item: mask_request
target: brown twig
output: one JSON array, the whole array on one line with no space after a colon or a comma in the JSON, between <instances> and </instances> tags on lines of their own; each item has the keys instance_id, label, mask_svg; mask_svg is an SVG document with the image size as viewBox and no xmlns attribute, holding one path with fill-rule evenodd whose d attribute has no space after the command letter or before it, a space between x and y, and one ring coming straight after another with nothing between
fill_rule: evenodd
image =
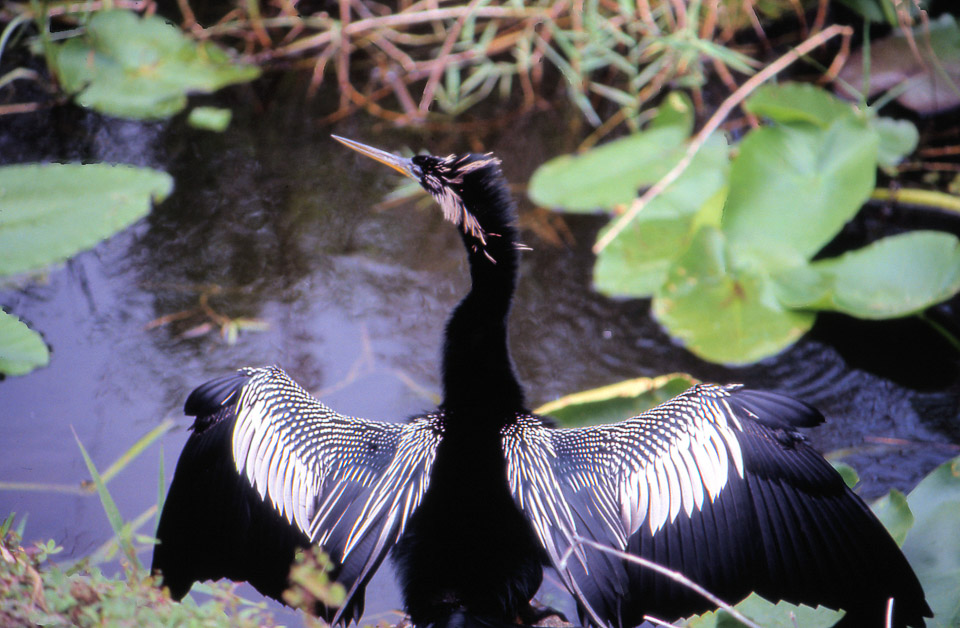
<instances>
[{"instance_id":1,"label":"brown twig","mask_svg":"<svg viewBox=\"0 0 960 628\"><path fill-rule=\"evenodd\" d=\"M724 101L698 134L692 139L684 155L677 164L644 194L633 202L629 210L617 219L610 229L597 242L593 248L594 254L599 254L612 240L616 238L647 204L661 193L685 171L696 154L709 137L732 111L736 107L750 94L762 84L809 52L837 35L850 37L853 31L849 26L833 25L806 40L780 57L749 79Z\"/></svg>"},{"instance_id":2,"label":"brown twig","mask_svg":"<svg viewBox=\"0 0 960 628\"><path fill-rule=\"evenodd\" d=\"M564 569L565 564L578 546L584 545L627 561L655 571L692 590L722 609L729 613L739 621L750 628L762 628L738 611L731 605L725 602L709 591L677 571L670 569L650 560L609 547L587 538L575 534L573 538L574 544L567 549L560 561L560 570Z\"/></svg>"},{"instance_id":3,"label":"brown twig","mask_svg":"<svg viewBox=\"0 0 960 628\"><path fill-rule=\"evenodd\" d=\"M446 65L445 60L450 53L459 36L465 21L474 11L480 0L471 0L463 14L459 16L445 39L437 56L437 60L425 86L419 106L420 117L425 116L433 99L435 91Z\"/></svg>"}]
</instances>

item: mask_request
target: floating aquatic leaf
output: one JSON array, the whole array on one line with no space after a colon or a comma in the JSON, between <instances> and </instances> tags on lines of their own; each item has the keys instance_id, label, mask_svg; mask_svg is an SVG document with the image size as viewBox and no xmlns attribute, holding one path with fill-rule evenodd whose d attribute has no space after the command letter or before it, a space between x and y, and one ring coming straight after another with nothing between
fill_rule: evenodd
<instances>
[{"instance_id":1,"label":"floating aquatic leaf","mask_svg":"<svg viewBox=\"0 0 960 628\"><path fill-rule=\"evenodd\" d=\"M100 164L11 165L0 169L0 275L7 275L41 268L46 265L62 261L116 233L148 213L151 202L161 202L172 190L172 179L167 173L141 168Z\"/></svg>"},{"instance_id":2,"label":"floating aquatic leaf","mask_svg":"<svg viewBox=\"0 0 960 628\"><path fill-rule=\"evenodd\" d=\"M231 121L232 114L231 110L222 108L212 107L195 107L190 112L187 121L192 127L217 132L221 132L225 130Z\"/></svg>"},{"instance_id":3,"label":"floating aquatic leaf","mask_svg":"<svg viewBox=\"0 0 960 628\"><path fill-rule=\"evenodd\" d=\"M873 319L900 317L921 311L954 295L960 288L960 240L951 234L934 231L915 231L885 238L836 258L825 259L787 271L777 276L778 297L790 307L840 311L860 318Z\"/></svg>"},{"instance_id":4,"label":"floating aquatic leaf","mask_svg":"<svg viewBox=\"0 0 960 628\"><path fill-rule=\"evenodd\" d=\"M712 136L694 159L689 170L676 181L661 195L653 199L616 239L599 254L594 269L594 283L597 290L609 295L643 297L652 296L665 280L667 272L674 260L685 251L700 224L718 224L726 194L725 185L729 171L728 148L723 136Z\"/></svg>"},{"instance_id":5,"label":"floating aquatic leaf","mask_svg":"<svg viewBox=\"0 0 960 628\"><path fill-rule=\"evenodd\" d=\"M960 625L960 598L957 594L960 589L960 534L956 533L960 525L960 458L956 458L943 464L925 478L909 495L907 500L915 520L903 544L903 550L920 581L935 617L926 623L929 628L946 628Z\"/></svg>"},{"instance_id":6,"label":"floating aquatic leaf","mask_svg":"<svg viewBox=\"0 0 960 628\"><path fill-rule=\"evenodd\" d=\"M549 415L565 426L591 425L619 421L632 417L660 403L670 399L694 385L697 381L688 375L676 373L652 378L637 378L598 388L570 394L548 403L534 410L538 414Z\"/></svg>"},{"instance_id":7,"label":"floating aquatic leaf","mask_svg":"<svg viewBox=\"0 0 960 628\"><path fill-rule=\"evenodd\" d=\"M90 20L83 35L69 40L57 48L55 70L61 85L66 92L76 95L77 103L110 115L135 118L161 118L170 116L185 108L188 93L210 93L230 84L254 80L259 74L259 68L236 63L221 49L211 42L195 42L184 35L179 28L158 16L139 17L133 12L121 10L97 11Z\"/></svg>"},{"instance_id":8,"label":"floating aquatic leaf","mask_svg":"<svg viewBox=\"0 0 960 628\"><path fill-rule=\"evenodd\" d=\"M843 612L821 607L812 608L804 605L794 605L787 602L772 603L754 593L736 605L735 609L747 618L766 628L829 628L838 622L843 616ZM740 628L745 625L723 610L717 610L689 619L685 625L689 628Z\"/></svg>"},{"instance_id":9,"label":"floating aquatic leaf","mask_svg":"<svg viewBox=\"0 0 960 628\"><path fill-rule=\"evenodd\" d=\"M916 149L919 141L919 132L914 124L906 120L897 120L885 117L872 118L871 123L877 131L879 136L878 161L880 166L884 168L893 168Z\"/></svg>"},{"instance_id":10,"label":"floating aquatic leaf","mask_svg":"<svg viewBox=\"0 0 960 628\"><path fill-rule=\"evenodd\" d=\"M759 88L743 105L748 111L758 116L780 123L806 122L826 129L838 119L854 116L857 114L850 103L841 100L815 85L804 83L791 82L777 85L766 85Z\"/></svg>"},{"instance_id":11,"label":"floating aquatic leaf","mask_svg":"<svg viewBox=\"0 0 960 628\"><path fill-rule=\"evenodd\" d=\"M49 361L49 349L39 334L32 330L15 316L0 310L0 373L8 375L23 375L39 367L46 366Z\"/></svg>"},{"instance_id":12,"label":"floating aquatic leaf","mask_svg":"<svg viewBox=\"0 0 960 628\"><path fill-rule=\"evenodd\" d=\"M802 265L833 238L869 197L875 183L878 143L877 134L865 121L841 117L826 128L805 124L771 126L752 131L740 144L740 153L731 166L729 193L723 216L722 227L731 248L736 250L738 258L772 271Z\"/></svg>"},{"instance_id":13,"label":"floating aquatic leaf","mask_svg":"<svg viewBox=\"0 0 960 628\"><path fill-rule=\"evenodd\" d=\"M566 211L595 211L629 203L637 197L638 188L654 184L681 158L683 142L688 138L692 121L692 109L684 99L674 99L665 104L660 114L648 129L608 143L576 156L567 155L552 159L537 169L530 181L528 196L537 204Z\"/></svg>"},{"instance_id":14,"label":"floating aquatic leaf","mask_svg":"<svg viewBox=\"0 0 960 628\"><path fill-rule=\"evenodd\" d=\"M739 364L751 362L776 353L794 342L813 325L815 317L813 313L791 310L780 304L775 295L773 282L763 273L732 268L721 231L707 225L698 232L689 248L670 269L666 282L653 299L652 312L673 337L679 340L692 352L703 358L714 362Z\"/></svg>"},{"instance_id":15,"label":"floating aquatic leaf","mask_svg":"<svg viewBox=\"0 0 960 628\"><path fill-rule=\"evenodd\" d=\"M874 512L890 533L898 545L902 545L907 534L915 521L905 496L894 488L886 495L871 505Z\"/></svg>"}]
</instances>

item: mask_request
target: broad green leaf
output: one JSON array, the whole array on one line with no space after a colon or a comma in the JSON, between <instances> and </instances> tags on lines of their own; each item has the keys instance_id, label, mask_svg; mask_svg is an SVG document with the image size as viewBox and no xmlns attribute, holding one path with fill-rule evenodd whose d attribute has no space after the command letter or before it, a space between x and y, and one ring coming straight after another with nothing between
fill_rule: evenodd
<instances>
[{"instance_id":1,"label":"broad green leaf","mask_svg":"<svg viewBox=\"0 0 960 628\"><path fill-rule=\"evenodd\" d=\"M103 164L47 164L43 165L19 165L0 168L0 275L8 275L35 269L64 260L78 252L92 247L102 240L118 232L148 213L151 201L160 203L172 190L172 178L164 172L128 166L114 166Z\"/></svg>"},{"instance_id":2,"label":"broad green leaf","mask_svg":"<svg viewBox=\"0 0 960 628\"><path fill-rule=\"evenodd\" d=\"M859 482L859 476L856 470L848 464L840 462L831 462L831 464L838 473L840 474L848 488L853 489Z\"/></svg>"},{"instance_id":3,"label":"broad green leaf","mask_svg":"<svg viewBox=\"0 0 960 628\"><path fill-rule=\"evenodd\" d=\"M739 155L733 162L730 175L730 188L723 216L722 227L731 248L736 250L738 258L772 271L799 266L809 259L833 238L869 197L875 183L878 143L877 134L865 122L851 118L840 118L827 128L801 123L760 128L752 132L741 142Z\"/></svg>"},{"instance_id":4,"label":"broad green leaf","mask_svg":"<svg viewBox=\"0 0 960 628\"><path fill-rule=\"evenodd\" d=\"M960 462L960 458L956 458L943 464L930 474L909 494L907 501L914 516L915 523L908 533L902 548L921 583L935 616L933 620L927 620L928 628L941 627L945 628L960 625L960 569Z\"/></svg>"},{"instance_id":5,"label":"broad green leaf","mask_svg":"<svg viewBox=\"0 0 960 628\"><path fill-rule=\"evenodd\" d=\"M49 349L39 334L32 330L17 317L0 310L0 373L7 375L22 375L49 363Z\"/></svg>"},{"instance_id":6,"label":"broad green leaf","mask_svg":"<svg viewBox=\"0 0 960 628\"><path fill-rule=\"evenodd\" d=\"M691 100L683 91L671 91L664 100L658 109L656 115L649 125L649 130L661 128L677 128L682 130L687 137L692 133L694 121L694 108Z\"/></svg>"},{"instance_id":7,"label":"broad green leaf","mask_svg":"<svg viewBox=\"0 0 960 628\"><path fill-rule=\"evenodd\" d=\"M565 426L591 425L619 421L632 417L656 405L673 398L698 382L687 374L674 373L653 378L637 378L598 388L570 394L536 408L535 413L552 417Z\"/></svg>"},{"instance_id":8,"label":"broad green leaf","mask_svg":"<svg viewBox=\"0 0 960 628\"><path fill-rule=\"evenodd\" d=\"M690 247L675 263L668 273L667 280L654 297L651 310L672 336L680 341L692 352L703 358L714 362L740 364L752 362L774 354L793 343L813 325L815 314L786 309L775 297L773 282L764 274L745 269L738 270L731 267L722 233L715 228L703 227L696 235Z\"/></svg>"},{"instance_id":9,"label":"broad green leaf","mask_svg":"<svg viewBox=\"0 0 960 628\"><path fill-rule=\"evenodd\" d=\"M683 99L674 98L667 101L648 129L597 147L577 156L566 155L555 158L542 165L531 177L528 194L533 201L541 206L569 211L595 211L629 203L636 198L639 188L653 184L667 172L679 160L692 123L692 110Z\"/></svg>"},{"instance_id":10,"label":"broad green leaf","mask_svg":"<svg viewBox=\"0 0 960 628\"><path fill-rule=\"evenodd\" d=\"M906 498L900 491L893 489L871 505L873 511L897 543L902 546L905 538L915 521Z\"/></svg>"},{"instance_id":11,"label":"broad green leaf","mask_svg":"<svg viewBox=\"0 0 960 628\"><path fill-rule=\"evenodd\" d=\"M916 149L919 139L919 134L917 128L912 122L905 120L896 120L885 117L876 117L871 122L878 132L879 138L878 161L880 166L886 168L893 168L908 155Z\"/></svg>"},{"instance_id":12,"label":"broad green leaf","mask_svg":"<svg viewBox=\"0 0 960 628\"><path fill-rule=\"evenodd\" d=\"M744 104L746 110L760 117L769 119L775 122L786 124L797 122L810 123L825 129L839 119L854 117L858 114L850 103L841 100L820 87L807 83L790 82L777 85L770 84L760 87Z\"/></svg>"},{"instance_id":13,"label":"broad green leaf","mask_svg":"<svg viewBox=\"0 0 960 628\"><path fill-rule=\"evenodd\" d=\"M189 112L187 123L196 128L217 132L221 132L225 130L231 121L232 113L230 109L219 108L215 107L195 107Z\"/></svg>"},{"instance_id":14,"label":"broad green leaf","mask_svg":"<svg viewBox=\"0 0 960 628\"><path fill-rule=\"evenodd\" d=\"M688 246L693 234L700 225L715 223L726 194L725 184L729 167L726 140L721 136L713 136L701 149L686 172L662 194L651 201L626 229L599 254L594 269L594 283L597 290L606 294L621 296L649 297L661 286L672 263Z\"/></svg>"},{"instance_id":15,"label":"broad green leaf","mask_svg":"<svg viewBox=\"0 0 960 628\"><path fill-rule=\"evenodd\" d=\"M255 66L236 64L225 52L211 42L196 42L188 38L175 26L158 16L139 17L130 11L114 10L94 13L82 36L70 39L57 48L55 71L63 89L70 94L77 94L77 103L110 115L137 118L162 118L175 114L185 107L187 93L210 93L230 84L254 80L260 73Z\"/></svg>"},{"instance_id":16,"label":"broad green leaf","mask_svg":"<svg viewBox=\"0 0 960 628\"><path fill-rule=\"evenodd\" d=\"M787 602L772 603L754 593L733 607L741 614L764 628L830 628L844 616L843 612L821 607L813 608L803 605L794 605ZM690 628L739 628L745 625L724 610L715 610L687 620L684 624Z\"/></svg>"},{"instance_id":17,"label":"broad green leaf","mask_svg":"<svg viewBox=\"0 0 960 628\"><path fill-rule=\"evenodd\" d=\"M778 275L778 294L789 306L840 311L860 318L873 319L900 317L918 312L949 298L960 290L960 240L951 234L935 231L915 231L885 238L841 256L814 262L808 267L820 280L816 287L805 294L788 286L790 278L796 278L808 271L794 271L785 275L787 281Z\"/></svg>"}]
</instances>

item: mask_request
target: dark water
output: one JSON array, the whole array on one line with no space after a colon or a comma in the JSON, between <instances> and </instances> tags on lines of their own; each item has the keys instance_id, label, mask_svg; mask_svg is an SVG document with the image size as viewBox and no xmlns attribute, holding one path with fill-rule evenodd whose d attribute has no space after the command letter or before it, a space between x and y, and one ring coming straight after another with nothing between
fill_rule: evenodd
<instances>
[{"instance_id":1,"label":"dark water","mask_svg":"<svg viewBox=\"0 0 960 628\"><path fill-rule=\"evenodd\" d=\"M133 124L62 109L33 120L0 119L0 161L11 163L45 160L124 162L163 168L176 177L175 194L136 226L34 280L0 286L0 303L41 331L54 350L50 367L0 384L0 481L77 484L87 476L71 427L102 469L167 416L176 420L176 428L160 440L168 481L187 433L181 404L193 386L243 365L279 364L338 411L391 422L432 407L438 390L438 356L444 319L466 289L466 268L459 238L431 204L376 208L395 181L389 171L339 146L327 137L332 132L396 151L404 146L440 153L481 148L498 152L512 181L519 184L546 158L571 148L573 140L556 135L563 121L544 114L515 121L511 127L482 135L466 132L418 136L352 121L331 129L314 126L309 108L289 105L238 120L221 136L178 124ZM604 221L598 217L557 217L525 206L521 220L525 240L535 250L525 255L511 329L513 353L533 406L569 392L641 376L682 370L707 381L736 381L789 393L821 407L829 422L808 435L820 450L854 449L846 459L861 472L863 495L874 498L891 487L908 490L938 463L956 454L960 438L960 379L956 354L923 323L865 324L827 316L808 337L779 356L747 368L733 369L704 363L678 347L647 317L647 302L610 300L591 291L591 243ZM83 557L110 537L110 528L96 497L46 492L0 490L0 518L10 511L28 515L27 539L53 538L65 547L64 557ZM160 447L154 444L109 484L123 516L130 520L157 502ZM214 332L197 336L201 315L150 329L151 321L196 307L205 292L211 308L225 316L258 318L270 324L266 332L243 332L232 346ZM880 209L847 231L847 242L867 241L917 216ZM368 592L368 611L378 614L399 604L386 567ZM931 315L956 331L957 299ZM927 216L945 229L960 230L957 220ZM900 439L880 445L871 438Z\"/></svg>"}]
</instances>

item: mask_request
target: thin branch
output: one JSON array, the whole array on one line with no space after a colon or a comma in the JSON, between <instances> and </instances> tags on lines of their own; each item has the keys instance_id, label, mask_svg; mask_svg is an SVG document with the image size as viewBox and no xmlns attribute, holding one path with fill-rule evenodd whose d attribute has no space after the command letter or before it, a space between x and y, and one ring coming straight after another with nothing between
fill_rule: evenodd
<instances>
[{"instance_id":1,"label":"thin branch","mask_svg":"<svg viewBox=\"0 0 960 628\"><path fill-rule=\"evenodd\" d=\"M639 556L634 555L603 545L585 537L573 535L574 545L567 549L560 561L560 567L563 568L569 558L573 553L576 546L584 545L614 556L626 561L651 569L692 590L708 600L713 604L729 613L738 620L750 628L761 628L759 625L746 617L732 606L688 578L681 573Z\"/></svg>"},{"instance_id":2,"label":"thin branch","mask_svg":"<svg viewBox=\"0 0 960 628\"><path fill-rule=\"evenodd\" d=\"M593 253L598 254L615 239L646 205L660 194L686 170L693 158L709 137L733 110L750 94L765 82L803 56L837 35L851 37L853 30L848 26L834 25L811 37L786 53L749 79L735 92L724 101L702 129L691 141L684 155L677 164L644 194L633 202L629 210L617 219L611 228L593 247Z\"/></svg>"},{"instance_id":3,"label":"thin branch","mask_svg":"<svg viewBox=\"0 0 960 628\"><path fill-rule=\"evenodd\" d=\"M480 0L471 0L464 13L459 17L450 30L437 56L438 60L445 59L450 53L459 36L466 19L472 14ZM437 63L431 73L425 86L419 106L419 112L421 116L425 116L433 99L434 94L446 64Z\"/></svg>"}]
</instances>

